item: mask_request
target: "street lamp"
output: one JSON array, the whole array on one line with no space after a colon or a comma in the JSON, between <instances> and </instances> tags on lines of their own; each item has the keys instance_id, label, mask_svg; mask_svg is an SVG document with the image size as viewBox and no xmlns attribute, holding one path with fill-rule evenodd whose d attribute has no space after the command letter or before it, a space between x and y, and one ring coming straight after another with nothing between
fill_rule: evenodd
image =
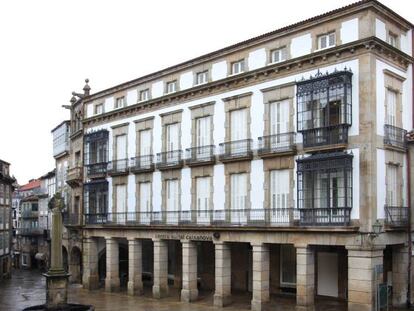
<instances>
[{"instance_id":1,"label":"street lamp","mask_svg":"<svg viewBox=\"0 0 414 311\"><path fill-rule=\"evenodd\" d=\"M372 226L373 233L372 231L371 234L372 235L375 237L378 237L381 232L382 234L382 225L377 219L376 221Z\"/></svg>"}]
</instances>

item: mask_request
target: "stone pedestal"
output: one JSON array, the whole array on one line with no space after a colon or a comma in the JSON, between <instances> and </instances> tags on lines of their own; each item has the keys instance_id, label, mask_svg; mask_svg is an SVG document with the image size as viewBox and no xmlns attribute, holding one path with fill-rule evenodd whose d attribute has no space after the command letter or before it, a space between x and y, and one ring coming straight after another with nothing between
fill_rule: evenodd
<instances>
[{"instance_id":1,"label":"stone pedestal","mask_svg":"<svg viewBox=\"0 0 414 311\"><path fill-rule=\"evenodd\" d=\"M153 244L154 254L154 272L153 297L159 299L168 296L168 246L167 241L163 240L155 239L153 240L154 246Z\"/></svg>"},{"instance_id":2,"label":"stone pedestal","mask_svg":"<svg viewBox=\"0 0 414 311\"><path fill-rule=\"evenodd\" d=\"M197 247L195 242L184 240L182 243L182 273L183 286L181 292L181 301L186 302L191 302L196 301L198 297L197 278Z\"/></svg>"},{"instance_id":3,"label":"stone pedestal","mask_svg":"<svg viewBox=\"0 0 414 311\"><path fill-rule=\"evenodd\" d=\"M269 302L270 296L270 289L269 285L270 279L269 251L268 246L264 244L260 244L256 245L252 245L253 271L253 295L251 303L251 311L259 311L263 310L264 305Z\"/></svg>"},{"instance_id":4,"label":"stone pedestal","mask_svg":"<svg viewBox=\"0 0 414 311\"><path fill-rule=\"evenodd\" d=\"M99 287L98 261L98 250L97 239L93 238L87 238L83 240L83 270L82 283L84 288L90 290L98 289Z\"/></svg>"},{"instance_id":5,"label":"stone pedestal","mask_svg":"<svg viewBox=\"0 0 414 311\"><path fill-rule=\"evenodd\" d=\"M382 276L375 272L377 266L382 268L383 264L383 248L366 248L347 246L348 254L348 311L375 311L376 287L377 284L380 280L375 279L377 275L382 281Z\"/></svg>"},{"instance_id":6,"label":"stone pedestal","mask_svg":"<svg viewBox=\"0 0 414 311\"><path fill-rule=\"evenodd\" d=\"M106 272L105 287L105 291L110 292L116 292L120 290L119 266L119 245L117 240L113 238L106 238Z\"/></svg>"},{"instance_id":7,"label":"stone pedestal","mask_svg":"<svg viewBox=\"0 0 414 311\"><path fill-rule=\"evenodd\" d=\"M395 307L405 307L407 299L408 273L408 246L394 246L392 250L392 288L393 292L392 296L393 298L392 305Z\"/></svg>"},{"instance_id":8,"label":"stone pedestal","mask_svg":"<svg viewBox=\"0 0 414 311\"><path fill-rule=\"evenodd\" d=\"M67 302L67 291L69 274L65 273L65 270L59 271L50 271L44 275L46 278L46 306L49 308L53 308L60 305L65 305Z\"/></svg>"},{"instance_id":9,"label":"stone pedestal","mask_svg":"<svg viewBox=\"0 0 414 311\"><path fill-rule=\"evenodd\" d=\"M295 245L296 249L297 257L297 279L296 310L304 310L308 311L314 310L314 302L315 280L314 269L315 271L315 264L314 266L315 256L314 251L309 246L305 245Z\"/></svg>"},{"instance_id":10,"label":"stone pedestal","mask_svg":"<svg viewBox=\"0 0 414 311\"><path fill-rule=\"evenodd\" d=\"M229 305L231 302L231 251L229 243L219 242L215 242L215 287L214 302L214 306L219 307L223 307Z\"/></svg>"},{"instance_id":11,"label":"stone pedestal","mask_svg":"<svg viewBox=\"0 0 414 311\"><path fill-rule=\"evenodd\" d=\"M133 238L132 240L128 240L128 246L129 248L128 252L129 256L129 267L128 295L140 295L143 293L142 272L142 242Z\"/></svg>"}]
</instances>

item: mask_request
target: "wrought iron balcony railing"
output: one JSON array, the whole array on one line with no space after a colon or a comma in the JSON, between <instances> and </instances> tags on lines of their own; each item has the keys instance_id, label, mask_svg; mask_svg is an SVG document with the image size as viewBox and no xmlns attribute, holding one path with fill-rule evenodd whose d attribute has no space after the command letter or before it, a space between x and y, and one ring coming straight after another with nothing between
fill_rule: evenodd
<instances>
[{"instance_id":1,"label":"wrought iron balcony railing","mask_svg":"<svg viewBox=\"0 0 414 311\"><path fill-rule=\"evenodd\" d=\"M129 163L128 159L120 159L118 160L110 161L108 164L107 169L108 175L114 176L119 175L124 175L129 173Z\"/></svg>"},{"instance_id":2,"label":"wrought iron balcony railing","mask_svg":"<svg viewBox=\"0 0 414 311\"><path fill-rule=\"evenodd\" d=\"M259 144L258 153L261 156L279 154L294 153L296 150L296 134L293 132L288 133L278 134L260 137L258 139Z\"/></svg>"},{"instance_id":3,"label":"wrought iron balcony railing","mask_svg":"<svg viewBox=\"0 0 414 311\"><path fill-rule=\"evenodd\" d=\"M83 170L82 167L78 166L74 167L68 168L66 183L71 186L77 186L81 184L82 182L82 175Z\"/></svg>"},{"instance_id":4,"label":"wrought iron balcony railing","mask_svg":"<svg viewBox=\"0 0 414 311\"><path fill-rule=\"evenodd\" d=\"M253 141L252 139L245 139L243 140L232 141L228 142L219 144L220 149L220 153L219 157L220 161L227 162L225 161L241 160L250 159L253 157L253 153L252 149Z\"/></svg>"},{"instance_id":5,"label":"wrought iron balcony railing","mask_svg":"<svg viewBox=\"0 0 414 311\"><path fill-rule=\"evenodd\" d=\"M206 164L210 164L215 162L215 146L213 145L206 145L208 146L203 146L191 148L186 149L186 164L190 166L202 165Z\"/></svg>"},{"instance_id":6,"label":"wrought iron balcony railing","mask_svg":"<svg viewBox=\"0 0 414 311\"><path fill-rule=\"evenodd\" d=\"M106 176L108 163L106 162L100 162L102 163L98 163L90 164L86 165L88 178L89 177L91 177L99 175L100 176L105 174Z\"/></svg>"},{"instance_id":7,"label":"wrought iron balcony railing","mask_svg":"<svg viewBox=\"0 0 414 311\"><path fill-rule=\"evenodd\" d=\"M143 155L137 157L131 158L130 163L130 171L134 173L146 172L150 172L154 170L153 155Z\"/></svg>"},{"instance_id":8,"label":"wrought iron balcony railing","mask_svg":"<svg viewBox=\"0 0 414 311\"><path fill-rule=\"evenodd\" d=\"M38 211L26 210L25 209L22 213L22 218L38 218L39 214Z\"/></svg>"},{"instance_id":9,"label":"wrought iron balcony railing","mask_svg":"<svg viewBox=\"0 0 414 311\"><path fill-rule=\"evenodd\" d=\"M334 145L344 145L348 143L348 130L349 124L342 124L340 125L328 126L319 128L315 128L302 131L303 139L303 144L304 148L308 148L325 146Z\"/></svg>"},{"instance_id":10,"label":"wrought iron balcony railing","mask_svg":"<svg viewBox=\"0 0 414 311\"><path fill-rule=\"evenodd\" d=\"M385 145L402 149L406 149L406 139L407 131L401 128L386 124L385 126L384 124L384 145Z\"/></svg>"},{"instance_id":11,"label":"wrought iron balcony railing","mask_svg":"<svg viewBox=\"0 0 414 311\"><path fill-rule=\"evenodd\" d=\"M299 208L300 214L300 225L305 226L348 226L350 223L351 208Z\"/></svg>"},{"instance_id":12,"label":"wrought iron balcony railing","mask_svg":"<svg viewBox=\"0 0 414 311\"><path fill-rule=\"evenodd\" d=\"M79 221L80 219L79 214L75 213L62 213L63 224L66 226L75 226L80 225Z\"/></svg>"},{"instance_id":13,"label":"wrought iron balcony railing","mask_svg":"<svg viewBox=\"0 0 414 311\"><path fill-rule=\"evenodd\" d=\"M43 235L44 229L42 228L18 228L17 231L17 235Z\"/></svg>"},{"instance_id":14,"label":"wrought iron balcony railing","mask_svg":"<svg viewBox=\"0 0 414 311\"><path fill-rule=\"evenodd\" d=\"M159 153L157 153L157 168L160 170L164 169L179 168L183 166L182 151L183 150L173 150L175 151L170 151Z\"/></svg>"},{"instance_id":15,"label":"wrought iron balcony railing","mask_svg":"<svg viewBox=\"0 0 414 311\"><path fill-rule=\"evenodd\" d=\"M388 226L399 227L403 227L408 225L408 215L409 211L408 207L398 206L392 206L386 205L385 207L385 211L386 215L385 222Z\"/></svg>"}]
</instances>

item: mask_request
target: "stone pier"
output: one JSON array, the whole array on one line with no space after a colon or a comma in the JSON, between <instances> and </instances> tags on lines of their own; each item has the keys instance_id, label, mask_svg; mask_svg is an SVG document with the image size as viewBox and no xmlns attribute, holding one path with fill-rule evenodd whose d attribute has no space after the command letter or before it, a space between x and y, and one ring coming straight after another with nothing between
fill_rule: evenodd
<instances>
[{"instance_id":1,"label":"stone pier","mask_svg":"<svg viewBox=\"0 0 414 311\"><path fill-rule=\"evenodd\" d=\"M143 293L142 272L142 241L135 239L129 239L128 242L128 257L129 255L128 264L129 264L128 271L129 272L128 279L128 295L140 295Z\"/></svg>"},{"instance_id":2,"label":"stone pier","mask_svg":"<svg viewBox=\"0 0 414 311\"><path fill-rule=\"evenodd\" d=\"M158 239L153 240L154 246L153 244L154 254L154 271L153 282L154 280L153 289L153 297L159 299L168 296L168 245L167 241Z\"/></svg>"},{"instance_id":3,"label":"stone pier","mask_svg":"<svg viewBox=\"0 0 414 311\"><path fill-rule=\"evenodd\" d=\"M270 282L269 247L264 244L252 244L253 260L253 295L251 303L251 311L259 311L263 310L264 305L269 302L270 296Z\"/></svg>"},{"instance_id":4,"label":"stone pier","mask_svg":"<svg viewBox=\"0 0 414 311\"><path fill-rule=\"evenodd\" d=\"M98 261L98 246L96 238L85 238L83 241L83 266L84 270L83 271L82 282L85 289L91 290L98 289L99 287Z\"/></svg>"},{"instance_id":5,"label":"stone pier","mask_svg":"<svg viewBox=\"0 0 414 311\"><path fill-rule=\"evenodd\" d=\"M106 238L106 273L105 286L105 290L109 292L114 292L119 291L120 287L119 268L119 246L118 241L114 238Z\"/></svg>"},{"instance_id":6,"label":"stone pier","mask_svg":"<svg viewBox=\"0 0 414 311\"><path fill-rule=\"evenodd\" d=\"M224 242L215 242L215 287L214 302L214 306L219 307L223 307L229 305L231 302L231 249L229 244Z\"/></svg>"},{"instance_id":7,"label":"stone pier","mask_svg":"<svg viewBox=\"0 0 414 311\"><path fill-rule=\"evenodd\" d=\"M181 292L181 300L185 302L191 302L196 301L198 297L197 278L197 246L195 242L186 240L182 240L182 274L183 286Z\"/></svg>"},{"instance_id":8,"label":"stone pier","mask_svg":"<svg viewBox=\"0 0 414 311\"><path fill-rule=\"evenodd\" d=\"M296 310L305 311L310 311L314 310L315 281L315 255L314 250L307 245L295 245L296 249L297 257L297 279Z\"/></svg>"}]
</instances>

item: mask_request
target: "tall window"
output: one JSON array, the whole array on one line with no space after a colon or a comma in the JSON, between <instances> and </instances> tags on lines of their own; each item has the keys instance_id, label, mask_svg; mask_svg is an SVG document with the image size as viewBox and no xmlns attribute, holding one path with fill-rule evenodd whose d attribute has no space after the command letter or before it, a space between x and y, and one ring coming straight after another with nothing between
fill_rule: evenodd
<instances>
[{"instance_id":1,"label":"tall window","mask_svg":"<svg viewBox=\"0 0 414 311\"><path fill-rule=\"evenodd\" d=\"M387 165L386 176L386 204L389 206L398 206L398 166L393 164L389 164Z\"/></svg>"},{"instance_id":2,"label":"tall window","mask_svg":"<svg viewBox=\"0 0 414 311\"><path fill-rule=\"evenodd\" d=\"M211 144L211 137L210 133L211 129L211 118L212 117L208 116L207 117L203 117L199 118L196 119L196 132L197 130L196 146L199 147L206 146Z\"/></svg>"},{"instance_id":3,"label":"tall window","mask_svg":"<svg viewBox=\"0 0 414 311\"><path fill-rule=\"evenodd\" d=\"M106 130L102 130L85 135L85 164L87 165L106 162L107 160L107 149L109 132Z\"/></svg>"},{"instance_id":4,"label":"tall window","mask_svg":"<svg viewBox=\"0 0 414 311\"><path fill-rule=\"evenodd\" d=\"M169 152L180 149L179 148L179 123L176 123L172 124L168 124L166 127L166 151Z\"/></svg>"},{"instance_id":5,"label":"tall window","mask_svg":"<svg viewBox=\"0 0 414 311\"><path fill-rule=\"evenodd\" d=\"M149 89L145 89L145 90L140 91L139 96L139 101L145 101L149 100Z\"/></svg>"},{"instance_id":6,"label":"tall window","mask_svg":"<svg viewBox=\"0 0 414 311\"><path fill-rule=\"evenodd\" d=\"M281 62L285 60L286 60L287 56L287 51L286 47L282 47L284 48L279 48L271 51L271 63L276 63Z\"/></svg>"},{"instance_id":7,"label":"tall window","mask_svg":"<svg viewBox=\"0 0 414 311\"><path fill-rule=\"evenodd\" d=\"M238 109L240 110L235 110L230 112L231 134L231 141L243 140L248 138L247 119L247 109Z\"/></svg>"},{"instance_id":8,"label":"tall window","mask_svg":"<svg viewBox=\"0 0 414 311\"><path fill-rule=\"evenodd\" d=\"M149 213L151 210L151 205L150 207L151 201L151 183L149 182L141 182L143 183L139 183L139 192L140 196L139 200L140 206L139 206L141 214L142 213Z\"/></svg>"},{"instance_id":9,"label":"tall window","mask_svg":"<svg viewBox=\"0 0 414 311\"><path fill-rule=\"evenodd\" d=\"M270 205L271 209L285 209L289 207L289 203L288 203L290 183L289 182L289 170L272 170L270 173Z\"/></svg>"},{"instance_id":10,"label":"tall window","mask_svg":"<svg viewBox=\"0 0 414 311\"><path fill-rule=\"evenodd\" d=\"M95 106L95 114L102 114L104 112L104 108L103 103L101 103L96 105Z\"/></svg>"},{"instance_id":11,"label":"tall window","mask_svg":"<svg viewBox=\"0 0 414 311\"><path fill-rule=\"evenodd\" d=\"M119 160L126 159L127 157L127 136L125 135L120 135L116 136L116 159Z\"/></svg>"},{"instance_id":12,"label":"tall window","mask_svg":"<svg viewBox=\"0 0 414 311\"><path fill-rule=\"evenodd\" d=\"M210 202L210 181L211 177L200 177L196 178L196 196L197 214L197 218L198 222L204 222L208 220L208 214Z\"/></svg>"},{"instance_id":13,"label":"tall window","mask_svg":"<svg viewBox=\"0 0 414 311\"><path fill-rule=\"evenodd\" d=\"M125 105L126 107L126 101L124 96L121 97L117 98L116 97L115 103L115 107L114 107L115 109L124 107Z\"/></svg>"},{"instance_id":14,"label":"tall window","mask_svg":"<svg viewBox=\"0 0 414 311\"><path fill-rule=\"evenodd\" d=\"M90 223L96 222L100 222L106 220L107 207L108 199L108 181L102 182L96 182L86 183L84 187L84 201L85 213L92 216L88 219Z\"/></svg>"},{"instance_id":15,"label":"tall window","mask_svg":"<svg viewBox=\"0 0 414 311\"><path fill-rule=\"evenodd\" d=\"M398 36L395 34L391 32L389 32L388 37L388 43L394 47L398 47Z\"/></svg>"},{"instance_id":16,"label":"tall window","mask_svg":"<svg viewBox=\"0 0 414 311\"><path fill-rule=\"evenodd\" d=\"M126 211L127 213L126 205L127 199L126 186L127 185L124 184L120 185L116 185L116 207L117 217L118 221L123 222L126 220Z\"/></svg>"},{"instance_id":17,"label":"tall window","mask_svg":"<svg viewBox=\"0 0 414 311\"><path fill-rule=\"evenodd\" d=\"M207 71L198 72L196 75L196 84L198 85L203 84L208 82L208 71L206 70Z\"/></svg>"},{"instance_id":18,"label":"tall window","mask_svg":"<svg viewBox=\"0 0 414 311\"><path fill-rule=\"evenodd\" d=\"M140 146L140 155L142 156L151 154L151 129L146 129L148 130L143 130L139 132Z\"/></svg>"},{"instance_id":19,"label":"tall window","mask_svg":"<svg viewBox=\"0 0 414 311\"><path fill-rule=\"evenodd\" d=\"M394 126L396 126L397 98L397 94L394 90L388 89L386 91L386 98L387 96L386 103L386 124Z\"/></svg>"},{"instance_id":20,"label":"tall window","mask_svg":"<svg viewBox=\"0 0 414 311\"><path fill-rule=\"evenodd\" d=\"M175 212L178 212L179 208L179 181L176 179L172 179L170 180L166 180L166 208L167 212L172 212L170 213L172 214L167 217L171 218L170 217L174 218L178 216Z\"/></svg>"},{"instance_id":21,"label":"tall window","mask_svg":"<svg viewBox=\"0 0 414 311\"><path fill-rule=\"evenodd\" d=\"M325 34L318 36L318 49L323 49L335 46L336 42L336 39L335 32L330 32L332 33Z\"/></svg>"},{"instance_id":22,"label":"tall window","mask_svg":"<svg viewBox=\"0 0 414 311\"><path fill-rule=\"evenodd\" d=\"M231 209L234 210L245 210L247 206L247 174L245 173L241 173L239 174L232 174L231 177Z\"/></svg>"},{"instance_id":23,"label":"tall window","mask_svg":"<svg viewBox=\"0 0 414 311\"><path fill-rule=\"evenodd\" d=\"M231 74L236 74L241 73L245 71L245 62L244 60L241 60L231 63Z\"/></svg>"},{"instance_id":24,"label":"tall window","mask_svg":"<svg viewBox=\"0 0 414 311\"><path fill-rule=\"evenodd\" d=\"M167 94L176 92L177 88L177 82L175 79L174 81L168 82L167 81L166 88L166 92Z\"/></svg>"},{"instance_id":25,"label":"tall window","mask_svg":"<svg viewBox=\"0 0 414 311\"><path fill-rule=\"evenodd\" d=\"M286 133L289 131L289 103L288 99L283 101L275 102L270 103L270 135L274 135Z\"/></svg>"}]
</instances>

